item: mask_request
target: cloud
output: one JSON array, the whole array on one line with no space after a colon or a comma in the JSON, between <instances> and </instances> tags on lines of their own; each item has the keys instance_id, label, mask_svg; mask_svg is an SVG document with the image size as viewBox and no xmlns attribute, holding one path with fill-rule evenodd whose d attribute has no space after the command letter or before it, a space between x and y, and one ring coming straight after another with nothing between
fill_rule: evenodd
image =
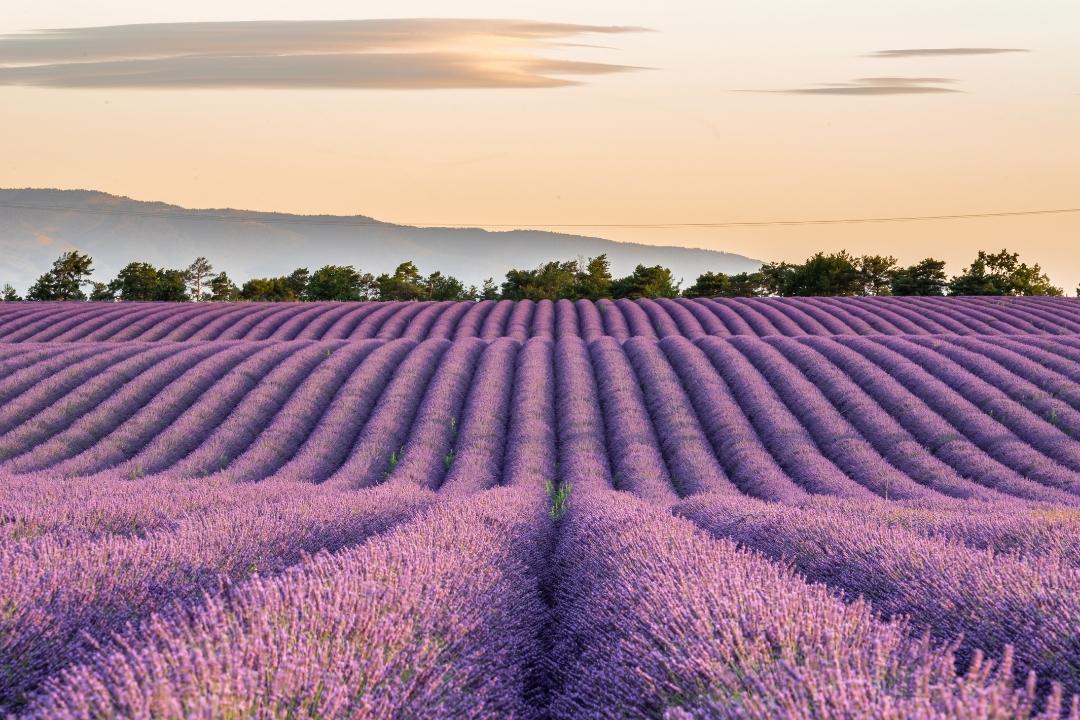
<instances>
[{"instance_id":1,"label":"cloud","mask_svg":"<svg viewBox=\"0 0 1080 720\"><path fill-rule=\"evenodd\" d=\"M588 34L615 34L643 31L639 28L504 20L409 19L344 21L276 22L178 23L53 30L0 36L0 84L68 88L368 88L391 89L486 88L536 88L566 86L577 82L559 76L599 75L640 69L632 66L541 57L537 51L563 45L560 40Z\"/></svg>"},{"instance_id":2,"label":"cloud","mask_svg":"<svg viewBox=\"0 0 1080 720\"><path fill-rule=\"evenodd\" d=\"M940 86L955 82L954 79L934 77L868 77L859 78L847 83L822 83L812 87L765 91L758 91L793 94L864 96L926 94L962 92L956 89Z\"/></svg>"},{"instance_id":3,"label":"cloud","mask_svg":"<svg viewBox=\"0 0 1080 720\"><path fill-rule=\"evenodd\" d=\"M926 48L881 50L871 53L867 57L887 58L933 56L953 56L986 55L1023 52L1028 52L1028 49L1016 48L988 48L966 47L956 47L954 48Z\"/></svg>"}]
</instances>

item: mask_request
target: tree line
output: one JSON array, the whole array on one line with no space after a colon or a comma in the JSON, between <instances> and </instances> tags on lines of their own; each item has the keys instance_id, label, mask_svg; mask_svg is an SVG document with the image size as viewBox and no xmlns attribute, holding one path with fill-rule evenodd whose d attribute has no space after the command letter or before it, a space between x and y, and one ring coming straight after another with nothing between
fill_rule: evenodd
<instances>
[{"instance_id":1,"label":"tree line","mask_svg":"<svg viewBox=\"0 0 1080 720\"><path fill-rule=\"evenodd\" d=\"M108 283L93 280L92 258L77 251L64 252L28 291L26 300L165 301L292 301L564 299L711 297L820 296L1063 295L1062 289L1054 286L1038 264L1021 263L1018 253L1002 250L994 254L983 251L958 275L948 278L944 261L928 258L909 266L900 266L894 257L877 255L854 256L846 251L814 254L802 263L773 262L764 264L758 271L734 274L706 271L684 290L666 267L638 265L630 275L614 278L606 254L584 259L545 262L533 269L510 269L500 286L489 278L480 286L467 286L455 277L434 271L424 276L412 261L402 262L393 273L374 274L361 272L351 265L326 265L312 272L300 267L288 275L250 279L239 286L224 272L217 272L204 256L183 269L160 268L145 262L130 262ZM0 301L22 300L9 283L0 290Z\"/></svg>"}]
</instances>

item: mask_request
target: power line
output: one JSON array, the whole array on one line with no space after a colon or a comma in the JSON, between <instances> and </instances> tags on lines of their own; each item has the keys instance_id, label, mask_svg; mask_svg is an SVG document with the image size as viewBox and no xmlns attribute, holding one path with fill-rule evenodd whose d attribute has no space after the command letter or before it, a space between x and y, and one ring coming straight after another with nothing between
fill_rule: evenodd
<instances>
[{"instance_id":1,"label":"power line","mask_svg":"<svg viewBox=\"0 0 1080 720\"><path fill-rule=\"evenodd\" d=\"M415 223L388 222L371 219L332 219L325 216L283 216L276 214L263 215L250 211L241 211L251 214L240 217L229 215L201 213L197 211L180 212L34 205L15 203L0 203L0 208L65 212L99 215L110 215L237 223L320 225L347 227L390 225L430 228L600 228L653 229L671 229L692 228L719 229L723 228L853 224L961 220L1080 213L1080 208L1049 209L936 215L758 221L643 223Z\"/></svg>"}]
</instances>

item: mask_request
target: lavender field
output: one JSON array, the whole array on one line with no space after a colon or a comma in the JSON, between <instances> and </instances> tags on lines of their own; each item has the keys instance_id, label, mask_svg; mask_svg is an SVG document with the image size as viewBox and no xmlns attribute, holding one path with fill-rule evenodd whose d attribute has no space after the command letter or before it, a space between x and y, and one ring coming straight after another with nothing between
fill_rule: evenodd
<instances>
[{"instance_id":1,"label":"lavender field","mask_svg":"<svg viewBox=\"0 0 1080 720\"><path fill-rule=\"evenodd\" d=\"M357 303L3 303L0 318L0 715L30 718L1017 718L1080 717L1080 300L1060 298L873 298Z\"/></svg>"}]
</instances>

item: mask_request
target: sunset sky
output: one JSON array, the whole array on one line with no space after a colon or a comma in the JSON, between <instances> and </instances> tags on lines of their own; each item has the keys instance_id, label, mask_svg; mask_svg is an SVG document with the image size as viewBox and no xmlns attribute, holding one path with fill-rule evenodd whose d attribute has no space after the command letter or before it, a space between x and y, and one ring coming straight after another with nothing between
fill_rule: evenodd
<instances>
[{"instance_id":1,"label":"sunset sky","mask_svg":"<svg viewBox=\"0 0 1080 720\"><path fill-rule=\"evenodd\" d=\"M183 2L4 0L0 22L0 187L85 188L193 207L228 207L307 213L363 214L399 223L544 227L914 216L1080 208L1080 4L1074 0L963 0L701 1L541 2L496 1L190 0ZM1041 216L880 224L737 228L570 227L565 230L623 240L721 249L767 260L797 260L818 249L891 254L908 263L930 254L947 260L955 273L980 249L1010 248L1041 265L1071 295L1080 283L1080 213Z\"/></svg>"}]
</instances>

